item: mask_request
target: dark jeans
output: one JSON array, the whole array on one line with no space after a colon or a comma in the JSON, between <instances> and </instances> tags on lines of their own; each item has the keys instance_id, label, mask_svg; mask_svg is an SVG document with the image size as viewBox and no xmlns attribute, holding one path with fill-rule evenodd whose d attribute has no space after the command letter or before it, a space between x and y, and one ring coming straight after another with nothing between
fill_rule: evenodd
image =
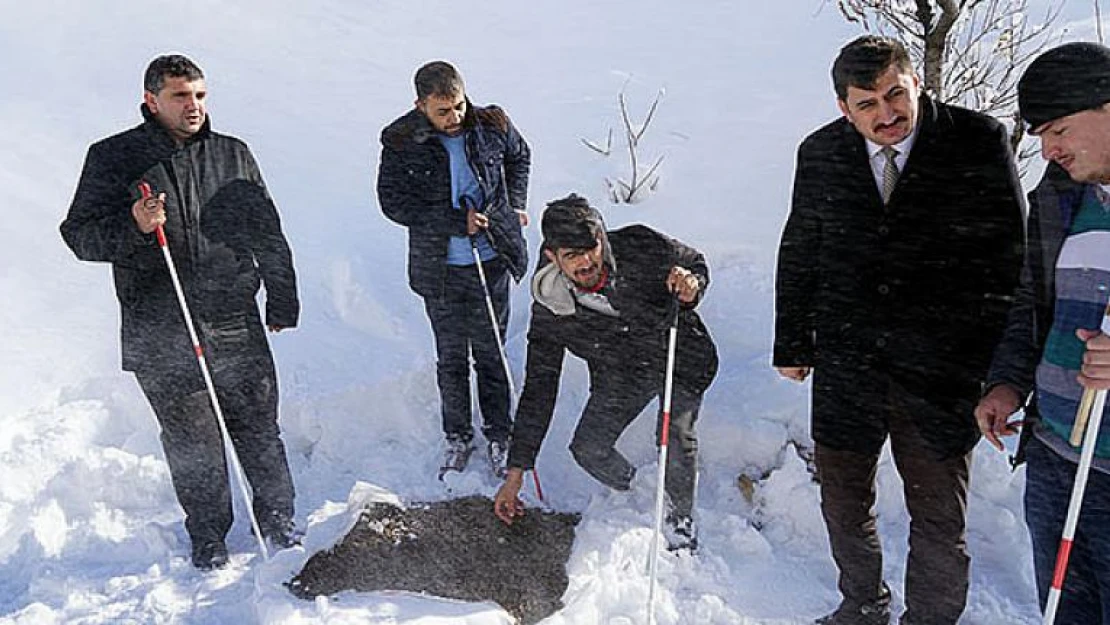
<instances>
[{"instance_id":1,"label":"dark jeans","mask_svg":"<svg viewBox=\"0 0 1110 625\"><path fill-rule=\"evenodd\" d=\"M258 342L246 339L246 331L239 320L216 328L203 327L209 363L222 413L239 459L253 492L253 508L264 534L277 529L276 523L293 517L294 490L277 421L278 395L276 375L268 348L260 354ZM223 441L198 364L194 361L136 371L136 377L153 409L161 427L161 439L177 497L186 515L185 527L194 545L225 538L232 524L232 502Z\"/></svg>"},{"instance_id":2,"label":"dark jeans","mask_svg":"<svg viewBox=\"0 0 1110 625\"><path fill-rule=\"evenodd\" d=\"M622 490L628 489L635 469L614 446L619 437L652 399L658 397L660 402L656 431L657 442L662 429L662 380L638 376L615 376L611 373L598 374L591 369L591 392L569 447L578 464L594 478L610 487ZM692 513L696 488L697 466L697 439L695 427L701 404L701 394L691 392L676 385L673 391L670 422L665 487L674 514L687 516Z\"/></svg>"},{"instance_id":3,"label":"dark jeans","mask_svg":"<svg viewBox=\"0 0 1110 625\"><path fill-rule=\"evenodd\" d=\"M511 428L509 386L486 304L486 294L479 277L476 265L461 267L448 266L445 298L424 298L425 306L434 333L437 353L437 379L440 392L443 431L448 439L471 440L473 435L469 368L471 354L477 380L479 405L483 421L482 431L487 440L507 441ZM510 311L509 299L510 275L502 261L497 259L483 263L500 332L504 340Z\"/></svg>"},{"instance_id":4,"label":"dark jeans","mask_svg":"<svg viewBox=\"0 0 1110 625\"><path fill-rule=\"evenodd\" d=\"M899 391L889 393L888 423L892 454L898 471L904 483L904 495L910 518L909 554L906 568L904 621L932 625L956 623L966 604L970 559L966 545L966 510L971 453L942 459L928 448L914 421L915 415L928 414L929 409ZM856 606L876 600L882 592L882 553L874 515L876 471L879 455L838 450L817 444L815 458L821 492L821 507L828 531L833 557L839 569L839 587L845 604Z\"/></svg>"},{"instance_id":5,"label":"dark jeans","mask_svg":"<svg viewBox=\"0 0 1110 625\"><path fill-rule=\"evenodd\" d=\"M1091 469L1055 620L1056 625L1110 625L1110 475ZM1037 585L1041 606L1045 605L1050 588L1077 468L1076 464L1058 455L1033 436L1027 447L1027 465L1025 499L1025 516L1032 540Z\"/></svg>"}]
</instances>

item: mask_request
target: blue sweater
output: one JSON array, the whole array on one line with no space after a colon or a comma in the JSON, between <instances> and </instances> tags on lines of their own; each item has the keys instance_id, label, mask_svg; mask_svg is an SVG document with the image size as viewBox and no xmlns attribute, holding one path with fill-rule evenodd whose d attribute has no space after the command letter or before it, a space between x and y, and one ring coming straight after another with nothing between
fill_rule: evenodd
<instances>
[{"instance_id":1,"label":"blue sweater","mask_svg":"<svg viewBox=\"0 0 1110 625\"><path fill-rule=\"evenodd\" d=\"M476 209L484 205L481 189L467 158L464 134L452 136L440 134L439 138L449 155L451 180L452 202L455 208L462 210L461 198L468 195ZM465 266L475 264L470 237L452 236L449 241L447 263L454 266ZM484 233L479 232L473 238L478 249L481 260L485 262L497 257L497 253L493 249Z\"/></svg>"}]
</instances>

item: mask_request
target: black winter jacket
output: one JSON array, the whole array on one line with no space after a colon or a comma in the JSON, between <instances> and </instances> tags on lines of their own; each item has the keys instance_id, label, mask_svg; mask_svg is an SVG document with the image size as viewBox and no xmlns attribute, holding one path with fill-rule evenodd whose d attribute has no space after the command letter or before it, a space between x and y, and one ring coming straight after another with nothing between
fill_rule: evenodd
<instances>
[{"instance_id":1,"label":"black winter jacket","mask_svg":"<svg viewBox=\"0 0 1110 625\"><path fill-rule=\"evenodd\" d=\"M166 222L164 229L190 310L202 336L210 325L225 326L231 321L245 327L245 344L268 351L255 297L262 283L266 288L266 324L293 328L298 322L299 304L291 252L280 226L279 217L248 146L239 139L211 131L208 119L200 131L181 145L177 144L143 104L144 124L91 145L72 204L60 230L65 242L81 260L111 263L121 318L122 365L125 370L172 366L195 358L165 261L153 234L141 234L131 214L131 206L140 195L139 182L148 182L155 194L165 193Z\"/></svg>"},{"instance_id":2,"label":"black winter jacket","mask_svg":"<svg viewBox=\"0 0 1110 625\"><path fill-rule=\"evenodd\" d=\"M876 454L886 438L889 379L930 410L921 410L916 419L929 446L939 455L962 454L974 446L979 436L972 412L1005 320L1020 269L1023 233L1021 190L1005 128L988 116L921 98L919 132L888 206L884 207L868 159L864 137L843 117L814 132L799 146L791 212L782 235L776 280L775 366L814 366L812 432L816 442L837 449Z\"/></svg>"},{"instance_id":3,"label":"black winter jacket","mask_svg":"<svg viewBox=\"0 0 1110 625\"><path fill-rule=\"evenodd\" d=\"M697 301L680 307L674 385L692 394L703 394L716 375L718 363L716 347L695 309L709 283L709 269L702 253L643 225L633 225L607 233L614 264L613 293L608 300L621 316L612 317L576 304L561 311L536 295L548 259L542 258L533 281L533 304L529 331L525 382L515 419L509 466L531 469L548 429L556 401L564 356L567 351L587 361L592 387L605 383L619 384L622 377L657 379L662 394L665 373L668 332L674 298L664 283L672 267L681 266L696 274L703 285Z\"/></svg>"},{"instance_id":4,"label":"black winter jacket","mask_svg":"<svg viewBox=\"0 0 1110 625\"><path fill-rule=\"evenodd\" d=\"M382 150L377 182L378 199L385 217L409 229L409 284L413 291L424 297L441 297L444 291L448 243L450 236L466 236L466 212L453 207L449 154L437 138L436 132L422 112L415 108L387 126L381 133ZM527 269L527 248L516 211L526 210L531 150L501 108L494 106L476 108L468 102L467 112L463 122L466 151L486 202L481 209L490 219L489 240L517 281L521 280Z\"/></svg>"},{"instance_id":5,"label":"black winter jacket","mask_svg":"<svg viewBox=\"0 0 1110 625\"><path fill-rule=\"evenodd\" d=\"M1017 464L1024 459L1024 442L1033 431L1033 425L1039 418L1034 393L1035 373L1054 318L1056 263L1085 191L1085 185L1073 181L1063 169L1051 163L1036 188L1029 193L1029 215L1027 221L1027 245L1021 279L1003 336L995 352L987 380L988 388L1004 383L1012 387L1024 398L1028 397L1030 403L1025 408L1026 427L1022 431L1022 443L1014 459Z\"/></svg>"}]
</instances>

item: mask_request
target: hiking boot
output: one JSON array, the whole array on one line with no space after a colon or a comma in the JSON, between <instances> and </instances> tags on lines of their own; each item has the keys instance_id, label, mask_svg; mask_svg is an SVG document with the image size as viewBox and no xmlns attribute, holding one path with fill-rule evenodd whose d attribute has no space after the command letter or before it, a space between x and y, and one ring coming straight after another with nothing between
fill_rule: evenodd
<instances>
[{"instance_id":1,"label":"hiking boot","mask_svg":"<svg viewBox=\"0 0 1110 625\"><path fill-rule=\"evenodd\" d=\"M491 469L495 477L499 479L504 479L507 473L507 466L509 449L508 442L494 440L488 442L487 448L489 461Z\"/></svg>"},{"instance_id":2,"label":"hiking boot","mask_svg":"<svg viewBox=\"0 0 1110 625\"><path fill-rule=\"evenodd\" d=\"M260 519L259 523L263 538L279 550L301 545L304 533L296 527L292 519L281 513L274 512L269 519Z\"/></svg>"},{"instance_id":3,"label":"hiking boot","mask_svg":"<svg viewBox=\"0 0 1110 625\"><path fill-rule=\"evenodd\" d=\"M225 544L222 540L212 540L193 545L191 558L193 566L199 570L206 571L222 568L228 564L229 556L227 548Z\"/></svg>"},{"instance_id":4,"label":"hiking boot","mask_svg":"<svg viewBox=\"0 0 1110 625\"><path fill-rule=\"evenodd\" d=\"M891 613L890 607L891 597L889 589L884 583L882 591L879 597L871 601L863 603L854 603L842 602L837 610L816 620L814 625L889 625Z\"/></svg>"},{"instance_id":5,"label":"hiking boot","mask_svg":"<svg viewBox=\"0 0 1110 625\"><path fill-rule=\"evenodd\" d=\"M667 541L667 551L677 552L684 551L690 553L696 552L698 546L697 527L691 516L687 515L671 515L665 517L664 534Z\"/></svg>"},{"instance_id":6,"label":"hiking boot","mask_svg":"<svg viewBox=\"0 0 1110 625\"><path fill-rule=\"evenodd\" d=\"M439 479L442 480L445 474L452 471L459 472L464 471L468 463L470 456L475 449L471 440L453 439L447 439L446 448L444 455L444 459L439 471Z\"/></svg>"}]
</instances>

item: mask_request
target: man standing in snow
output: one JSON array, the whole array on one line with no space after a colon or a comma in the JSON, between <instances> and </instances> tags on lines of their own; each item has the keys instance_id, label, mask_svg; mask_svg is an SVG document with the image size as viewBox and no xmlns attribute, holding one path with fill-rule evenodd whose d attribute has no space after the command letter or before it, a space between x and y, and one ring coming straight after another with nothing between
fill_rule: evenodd
<instances>
[{"instance_id":1,"label":"man standing in snow","mask_svg":"<svg viewBox=\"0 0 1110 625\"><path fill-rule=\"evenodd\" d=\"M207 93L202 70L185 56L171 55L156 57L145 70L142 125L92 145L61 233L67 244L81 260L111 263L117 297L121 305L123 369L133 371L161 426L161 438L177 496L186 514L185 526L192 543L192 564L203 570L227 564L226 535L232 524L232 505L222 438L163 256L154 235L158 226L163 226L210 367L228 429L254 494L254 508L263 536L279 547L289 547L298 540L293 524L294 490L278 425L278 389L274 365L255 297L262 282L266 288L266 325L272 333L297 325L299 307L292 257L272 201L248 146L238 139L212 131L204 103ZM142 182L153 188L151 198L139 193Z\"/></svg>"},{"instance_id":2,"label":"man standing in snow","mask_svg":"<svg viewBox=\"0 0 1110 625\"><path fill-rule=\"evenodd\" d=\"M415 74L416 107L387 126L381 133L382 150L377 182L378 201L385 216L409 230L409 285L423 300L435 337L442 420L447 446L440 473L463 470L474 447L469 373L471 353L477 378L478 399L491 467L498 476L503 475L511 427L509 382L485 299L491 298L501 337L505 336L510 310L510 279L521 280L527 269L527 250L521 227L527 224L526 203L530 164L530 148L499 106L474 107L466 96L462 76L448 63L436 60L421 67ZM484 270L488 292L482 286L478 270Z\"/></svg>"},{"instance_id":3,"label":"man standing in snow","mask_svg":"<svg viewBox=\"0 0 1110 625\"><path fill-rule=\"evenodd\" d=\"M652 399L663 394L670 320L679 315L666 488L670 501L668 540L672 549L696 549L697 539L692 516L696 483L697 445L695 426L703 395L715 376L718 362L715 346L695 309L709 283L708 265L700 252L639 224L606 233L600 213L584 199L574 194L548 204L542 220L544 258L532 281L533 305L528 339L527 374L517 413L506 480L496 496L495 513L507 523L523 511L518 498L524 471L533 468L555 407L564 354L568 351L586 361L590 374L590 395L569 448L578 464L595 479L616 490L628 490L636 470L614 446L618 438Z\"/></svg>"},{"instance_id":4,"label":"man standing in snow","mask_svg":"<svg viewBox=\"0 0 1110 625\"><path fill-rule=\"evenodd\" d=\"M1025 514L1032 541L1037 584L1042 607L1049 593L1079 456L1079 448L1068 443L1083 389L1110 389L1110 338L1099 332L1110 295L1110 49L1094 43L1070 43L1048 51L1032 62L1018 83L1020 115L1041 142L1042 154L1050 163L1039 185L1029 194L1028 247L1022 278L1003 339L997 348L987 381L988 391L975 411L982 433L1001 451L1000 437L1014 432L1018 424L1007 424L1008 417L1024 405L1025 426L1016 461L1027 460ZM1110 417L1102 425L1055 622L1061 625L1110 623L1110 484Z\"/></svg>"},{"instance_id":5,"label":"man standing in snow","mask_svg":"<svg viewBox=\"0 0 1110 625\"><path fill-rule=\"evenodd\" d=\"M783 377L800 382L813 372L812 425L822 510L839 573L840 607L817 622L830 625L887 624L891 592L882 578L882 554L874 515L876 470L881 450L888 437L910 516L910 548L906 570L904 625L954 624L965 607L970 560L965 541L966 509L971 451L980 436L972 412L1017 279L1023 245L1020 188L1005 128L991 117L936 101L923 94L904 46L887 37L863 36L844 46L831 69L841 118L810 134L799 147L791 210L781 240L776 281L776 320L773 365Z\"/></svg>"}]
</instances>

